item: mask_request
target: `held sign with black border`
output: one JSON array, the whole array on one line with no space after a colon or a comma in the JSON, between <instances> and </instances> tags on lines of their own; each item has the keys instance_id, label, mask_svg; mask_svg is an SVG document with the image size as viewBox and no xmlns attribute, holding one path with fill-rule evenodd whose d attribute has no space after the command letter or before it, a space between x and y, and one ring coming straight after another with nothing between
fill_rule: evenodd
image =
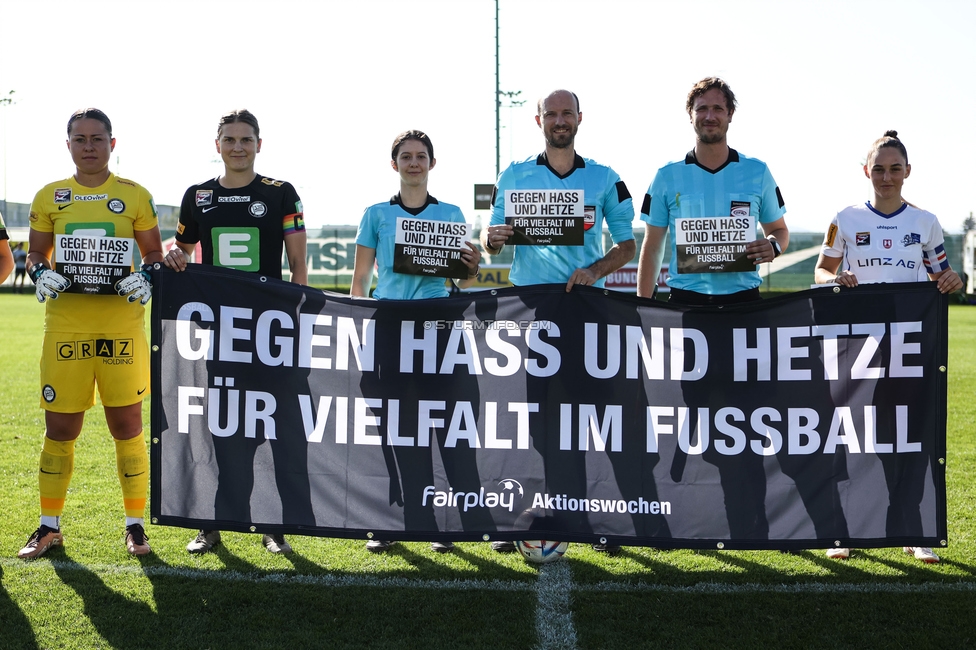
<instances>
[{"instance_id":1,"label":"held sign with black border","mask_svg":"<svg viewBox=\"0 0 976 650\"><path fill-rule=\"evenodd\" d=\"M70 234L55 234L55 270L72 282L66 292L89 294L115 294L114 284L131 273L133 252L135 241L130 238L111 237L98 234L87 234L82 231L76 231Z\"/></svg>"},{"instance_id":2,"label":"held sign with black border","mask_svg":"<svg viewBox=\"0 0 976 650\"><path fill-rule=\"evenodd\" d=\"M578 246L583 244L583 235L586 228L586 216L583 190L505 190L505 223L514 227L514 232L507 243L514 245L523 245Z\"/></svg>"},{"instance_id":3,"label":"held sign with black border","mask_svg":"<svg viewBox=\"0 0 976 650\"><path fill-rule=\"evenodd\" d=\"M192 528L414 541L548 539L678 548L793 549L945 545L946 535L946 389L948 300L933 283L870 285L850 289L820 288L724 309L685 308L592 287L534 286L415 301L364 301L230 269L193 265L179 274L164 268L153 273L152 346L152 521Z\"/></svg>"},{"instance_id":4,"label":"held sign with black border","mask_svg":"<svg viewBox=\"0 0 976 650\"><path fill-rule=\"evenodd\" d=\"M755 263L747 257L746 245L756 239L756 220L750 213L750 203L745 201L731 201L730 216L712 217L684 217L675 219L674 237L677 251L678 273L689 274L751 271L755 269Z\"/></svg>"},{"instance_id":5,"label":"held sign with black border","mask_svg":"<svg viewBox=\"0 0 976 650\"><path fill-rule=\"evenodd\" d=\"M470 224L459 222L451 222L400 217L396 218L396 231L393 270L397 273L463 279L468 278L470 272L461 255L465 242L470 239L472 228Z\"/></svg>"}]
</instances>

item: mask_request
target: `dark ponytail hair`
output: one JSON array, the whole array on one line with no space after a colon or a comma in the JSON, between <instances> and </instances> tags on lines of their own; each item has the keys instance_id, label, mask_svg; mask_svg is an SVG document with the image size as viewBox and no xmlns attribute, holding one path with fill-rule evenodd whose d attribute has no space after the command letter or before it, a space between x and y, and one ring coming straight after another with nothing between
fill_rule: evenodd
<instances>
[{"instance_id":1,"label":"dark ponytail hair","mask_svg":"<svg viewBox=\"0 0 976 650\"><path fill-rule=\"evenodd\" d=\"M894 130L887 130L884 135L873 143L868 153L867 161L870 161L877 156L881 149L889 147L897 149L901 154L905 160L906 166L908 163L907 149L898 137L898 132Z\"/></svg>"}]
</instances>

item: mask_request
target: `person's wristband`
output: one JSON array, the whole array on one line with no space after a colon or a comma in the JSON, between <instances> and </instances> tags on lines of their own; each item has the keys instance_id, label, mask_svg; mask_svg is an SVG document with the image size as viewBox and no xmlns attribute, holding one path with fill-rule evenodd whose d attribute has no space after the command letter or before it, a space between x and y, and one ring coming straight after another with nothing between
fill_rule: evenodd
<instances>
[{"instance_id":1,"label":"person's wristband","mask_svg":"<svg viewBox=\"0 0 976 650\"><path fill-rule=\"evenodd\" d=\"M474 272L468 275L468 279L472 279L477 277L479 275L480 271L480 264L475 270Z\"/></svg>"},{"instance_id":2,"label":"person's wristband","mask_svg":"<svg viewBox=\"0 0 976 650\"><path fill-rule=\"evenodd\" d=\"M32 265L28 270L28 274L32 282L36 284L38 278L45 270L49 270L48 266L42 262Z\"/></svg>"},{"instance_id":3,"label":"person's wristband","mask_svg":"<svg viewBox=\"0 0 976 650\"><path fill-rule=\"evenodd\" d=\"M500 252L501 248L502 247L496 248L495 248L491 245L487 239L486 238L485 244L485 248L487 252L492 253L496 253Z\"/></svg>"},{"instance_id":4,"label":"person's wristband","mask_svg":"<svg viewBox=\"0 0 976 650\"><path fill-rule=\"evenodd\" d=\"M139 272L143 274L146 278L148 280L151 282L151 274L154 269L154 264L145 263L140 266Z\"/></svg>"}]
</instances>

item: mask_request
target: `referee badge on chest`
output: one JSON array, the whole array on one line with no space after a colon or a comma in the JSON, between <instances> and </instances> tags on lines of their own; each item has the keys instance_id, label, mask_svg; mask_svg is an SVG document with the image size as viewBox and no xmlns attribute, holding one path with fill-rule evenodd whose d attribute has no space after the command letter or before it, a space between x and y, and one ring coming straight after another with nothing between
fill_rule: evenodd
<instances>
[{"instance_id":1,"label":"referee badge on chest","mask_svg":"<svg viewBox=\"0 0 976 650\"><path fill-rule=\"evenodd\" d=\"M733 200L730 204L730 217L736 218L737 217L749 217L751 213L751 203L747 201L737 201Z\"/></svg>"},{"instance_id":2,"label":"referee badge on chest","mask_svg":"<svg viewBox=\"0 0 976 650\"><path fill-rule=\"evenodd\" d=\"M591 229L595 225L596 221L596 206L584 206L584 216L583 225L584 231Z\"/></svg>"}]
</instances>

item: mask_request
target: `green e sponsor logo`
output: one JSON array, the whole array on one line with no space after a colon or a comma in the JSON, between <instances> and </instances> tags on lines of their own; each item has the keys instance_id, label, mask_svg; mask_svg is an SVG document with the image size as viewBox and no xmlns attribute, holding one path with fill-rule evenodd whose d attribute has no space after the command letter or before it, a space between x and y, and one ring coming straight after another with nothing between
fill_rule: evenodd
<instances>
[{"instance_id":1,"label":"green e sponsor logo","mask_svg":"<svg viewBox=\"0 0 976 650\"><path fill-rule=\"evenodd\" d=\"M260 264L259 229L252 227L245 227L241 228L212 228L212 239L214 247L214 265L253 272L259 270Z\"/></svg>"},{"instance_id":2,"label":"green e sponsor logo","mask_svg":"<svg viewBox=\"0 0 976 650\"><path fill-rule=\"evenodd\" d=\"M71 223L65 224L64 233L81 236L90 236L115 237L115 224L111 222L82 222L80 223Z\"/></svg>"}]
</instances>

